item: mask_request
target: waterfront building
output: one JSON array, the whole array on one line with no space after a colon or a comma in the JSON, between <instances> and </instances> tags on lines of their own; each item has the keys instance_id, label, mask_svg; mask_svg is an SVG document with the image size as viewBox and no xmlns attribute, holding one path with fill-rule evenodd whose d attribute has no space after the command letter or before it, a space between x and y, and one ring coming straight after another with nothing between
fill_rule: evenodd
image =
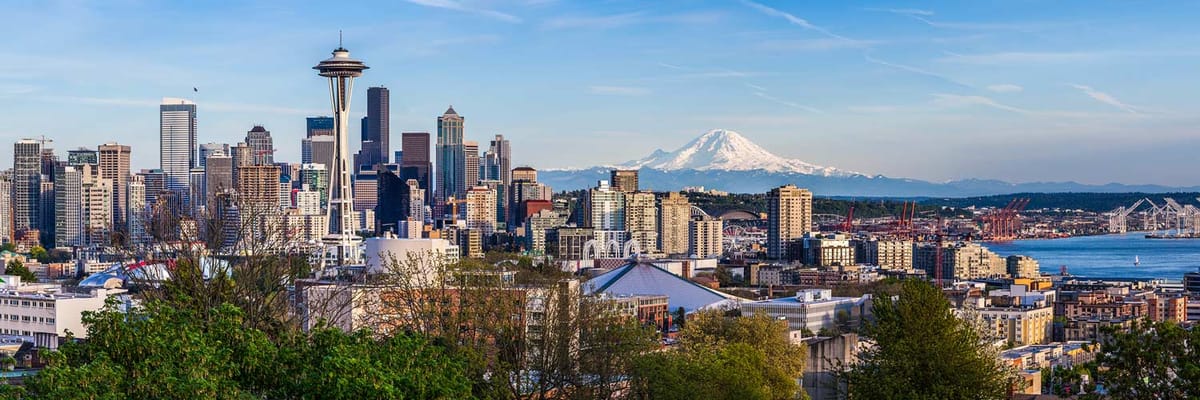
<instances>
[{"instance_id":1,"label":"waterfront building","mask_svg":"<svg viewBox=\"0 0 1200 400\"><path fill-rule=\"evenodd\" d=\"M1040 276L1039 262L1031 257L1020 255L1012 255L1006 258L1006 266L1007 272L1011 277L1018 278L1035 278Z\"/></svg>"}]
</instances>

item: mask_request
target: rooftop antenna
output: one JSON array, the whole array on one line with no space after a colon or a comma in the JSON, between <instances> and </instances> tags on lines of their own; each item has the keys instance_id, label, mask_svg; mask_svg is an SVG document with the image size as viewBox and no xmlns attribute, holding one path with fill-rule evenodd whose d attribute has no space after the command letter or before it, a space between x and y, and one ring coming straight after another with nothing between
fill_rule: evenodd
<instances>
[{"instance_id":1,"label":"rooftop antenna","mask_svg":"<svg viewBox=\"0 0 1200 400\"><path fill-rule=\"evenodd\" d=\"M343 37L342 31L343 30L339 29L339 48L342 48L343 46L343 40L342 35Z\"/></svg>"}]
</instances>

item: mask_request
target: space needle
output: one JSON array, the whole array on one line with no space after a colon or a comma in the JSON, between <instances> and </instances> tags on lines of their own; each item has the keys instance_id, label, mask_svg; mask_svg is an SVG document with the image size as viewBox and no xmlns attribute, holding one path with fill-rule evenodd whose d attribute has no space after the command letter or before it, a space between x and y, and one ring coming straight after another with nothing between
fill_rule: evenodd
<instances>
[{"instance_id":1,"label":"space needle","mask_svg":"<svg viewBox=\"0 0 1200 400\"><path fill-rule=\"evenodd\" d=\"M329 231L321 240L325 245L320 264L324 267L332 249L340 265L352 265L361 263L359 245L362 240L356 233L353 209L353 195L351 189L351 171L349 167L348 122L353 79L360 76L368 68L362 61L351 58L349 51L342 46L339 32L339 47L332 52L332 57L322 61L312 69L319 70L319 75L329 79L330 94L335 122L335 151L329 175L327 218Z\"/></svg>"}]
</instances>

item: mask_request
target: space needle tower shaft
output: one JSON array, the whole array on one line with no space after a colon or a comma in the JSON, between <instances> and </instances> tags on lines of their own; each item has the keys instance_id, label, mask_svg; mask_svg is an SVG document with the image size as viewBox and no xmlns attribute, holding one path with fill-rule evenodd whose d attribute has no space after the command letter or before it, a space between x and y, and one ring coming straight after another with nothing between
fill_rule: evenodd
<instances>
[{"instance_id":1,"label":"space needle tower shaft","mask_svg":"<svg viewBox=\"0 0 1200 400\"><path fill-rule=\"evenodd\" d=\"M351 58L348 50L341 46L339 36L339 47L332 52L332 57L322 61L313 68L319 71L320 76L328 78L330 95L335 123L335 144L334 159L329 167L328 204L326 211L329 230L322 240L327 250L323 252L321 260L323 265L330 255L335 256L339 265L350 265L362 262L359 247L362 239L357 235L353 203L349 148L348 122L353 79L360 76L368 68L362 61Z\"/></svg>"}]
</instances>

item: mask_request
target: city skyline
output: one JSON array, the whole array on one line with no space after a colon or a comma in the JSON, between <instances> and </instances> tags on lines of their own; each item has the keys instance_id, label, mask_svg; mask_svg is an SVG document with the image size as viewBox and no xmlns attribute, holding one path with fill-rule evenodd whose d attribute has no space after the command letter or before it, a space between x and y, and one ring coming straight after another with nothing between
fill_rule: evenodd
<instances>
[{"instance_id":1,"label":"city skyline","mask_svg":"<svg viewBox=\"0 0 1200 400\"><path fill-rule=\"evenodd\" d=\"M156 146L140 144L157 133L153 111L163 97L188 97L197 103L197 143L234 143L256 124L274 133L279 160L298 163L305 116L329 115L323 84L306 69L312 55L327 52L339 27L353 40L356 56L373 60L374 70L354 91L363 100L368 86L385 86L398 92L391 108L392 130L436 132L435 117L450 104L472 119L465 139L480 142L499 133L519 145L513 166L530 165L540 169L611 164L638 158L658 148L673 149L712 127L735 129L783 156L865 173L922 179L995 178L1013 181L1072 180L1088 183L1147 183L1183 186L1200 184L1188 171L1193 139L1185 96L1197 86L1184 74L1197 55L1186 42L1197 33L1186 22L1188 4L1059 3L1040 6L939 3L912 10L893 4L801 5L773 2L563 4L556 2L412 2L351 5L345 14L364 17L361 24L334 27L315 12L293 12L284 5L238 5L220 9L203 5L14 5L14 23L0 31L27 32L54 44L16 42L17 63L0 70L0 103L13 113L28 116L0 129L9 140L46 135L58 152L110 142L132 145L132 168L157 168ZM234 62L231 53L255 54L254 63ZM243 13L271 23L243 25ZM350 115L353 122L366 113L361 100ZM66 119L48 114L63 107L73 110ZM1137 28L1149 22L1161 28L1149 32ZM0 158L11 159L11 148L0 148ZM388 35L407 28L412 35Z\"/></svg>"}]
</instances>

